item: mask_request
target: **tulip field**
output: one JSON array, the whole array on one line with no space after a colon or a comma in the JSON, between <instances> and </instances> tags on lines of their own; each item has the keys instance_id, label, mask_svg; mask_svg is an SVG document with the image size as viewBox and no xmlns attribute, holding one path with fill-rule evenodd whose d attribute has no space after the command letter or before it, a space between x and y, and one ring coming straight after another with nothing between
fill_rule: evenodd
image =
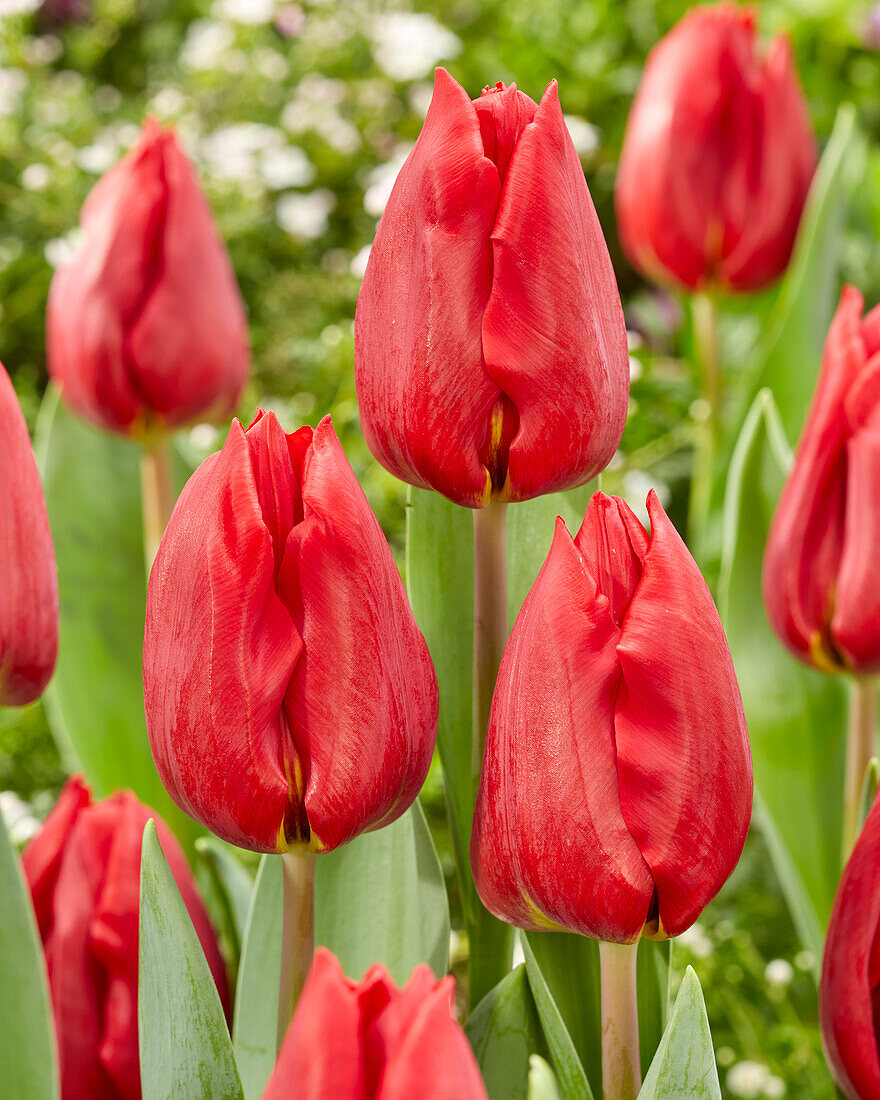
<instances>
[{"instance_id":1,"label":"tulip field","mask_svg":"<svg viewBox=\"0 0 880 1100\"><path fill-rule=\"evenodd\" d=\"M880 1100L880 159L880 5L835 0L690 3L674 0L0 0L0 1100Z\"/></svg>"}]
</instances>

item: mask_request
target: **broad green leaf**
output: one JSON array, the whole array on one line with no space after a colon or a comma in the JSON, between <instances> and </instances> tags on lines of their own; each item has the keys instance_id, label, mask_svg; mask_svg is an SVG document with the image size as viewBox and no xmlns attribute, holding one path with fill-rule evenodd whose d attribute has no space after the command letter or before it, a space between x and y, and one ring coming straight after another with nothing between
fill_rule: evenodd
<instances>
[{"instance_id":1,"label":"broad green leaf","mask_svg":"<svg viewBox=\"0 0 880 1100\"><path fill-rule=\"evenodd\" d=\"M60 643L57 669L45 699L49 722L70 767L82 769L100 797L119 787L129 787L164 818L189 848L199 831L195 823L178 809L162 786L151 755L143 714L142 657L146 586L142 528L138 445L98 430L77 419L49 389L39 416L35 444L43 478L58 567L60 606Z\"/></svg>"},{"instance_id":2,"label":"broad green leaf","mask_svg":"<svg viewBox=\"0 0 880 1100\"><path fill-rule=\"evenodd\" d=\"M530 1054L537 1052L546 1052L540 1021L523 964L512 971L480 1001L468 1018L465 1029L480 1067L490 1100L527 1100Z\"/></svg>"},{"instance_id":3,"label":"broad green leaf","mask_svg":"<svg viewBox=\"0 0 880 1100\"><path fill-rule=\"evenodd\" d=\"M233 1039L236 1060L246 1100L259 1100L274 1064L277 1052L280 978L283 934L283 879L281 858L274 855L263 855L254 886L244 937L233 1019Z\"/></svg>"},{"instance_id":4,"label":"broad green leaf","mask_svg":"<svg viewBox=\"0 0 880 1100\"><path fill-rule=\"evenodd\" d=\"M244 935L254 887L254 881L233 847L214 836L204 836L197 839L195 847L205 874L199 876L199 882L215 927L223 932L233 955L236 969L240 960ZM204 875L209 880L205 884Z\"/></svg>"},{"instance_id":5,"label":"broad green leaf","mask_svg":"<svg viewBox=\"0 0 880 1100\"><path fill-rule=\"evenodd\" d=\"M529 939L524 935L521 940L525 957L525 963L530 985L553 1064L559 1083L562 1100L593 1100L594 1094L567 1027L534 955ZM597 1095L602 1094L597 1087Z\"/></svg>"},{"instance_id":6,"label":"broad green leaf","mask_svg":"<svg viewBox=\"0 0 880 1100\"><path fill-rule=\"evenodd\" d=\"M527 1100L561 1100L555 1075L546 1061L538 1055L532 1055L529 1060L530 1064Z\"/></svg>"},{"instance_id":7,"label":"broad green leaf","mask_svg":"<svg viewBox=\"0 0 880 1100\"><path fill-rule=\"evenodd\" d=\"M646 1072L663 1035L667 1020L667 1011L670 959L672 941L657 942L642 938L639 943L637 958L637 983L640 1054L642 1073Z\"/></svg>"},{"instance_id":8,"label":"broad green leaf","mask_svg":"<svg viewBox=\"0 0 880 1100\"><path fill-rule=\"evenodd\" d=\"M317 857L315 867L315 943L328 947L339 959L347 976L358 980L373 962L383 962L398 985L407 982L416 963L427 963L438 977L447 972L450 928L445 883L437 854L419 801L393 824L363 835L334 851Z\"/></svg>"},{"instance_id":9,"label":"broad green leaf","mask_svg":"<svg viewBox=\"0 0 880 1100\"><path fill-rule=\"evenodd\" d=\"M700 983L692 968L688 967L681 985L668 1025L639 1095L639 1100L722 1100L710 1030Z\"/></svg>"},{"instance_id":10,"label":"broad green leaf","mask_svg":"<svg viewBox=\"0 0 880 1100\"><path fill-rule=\"evenodd\" d=\"M800 938L817 960L821 959L823 938L840 873L841 807L845 742L845 699L841 680L815 672L791 656L770 628L764 612L761 591L761 568L768 530L790 458L782 427L769 391L761 391L748 415L731 463L725 505L724 536L719 604L743 697L752 750L757 793L756 814Z\"/></svg>"},{"instance_id":11,"label":"broad green leaf","mask_svg":"<svg viewBox=\"0 0 880 1100\"><path fill-rule=\"evenodd\" d=\"M0 898L2 902L2 917L0 921L0 1065L2 1069L4 1094L19 1100L56 1100L59 1093L55 1043L43 953L28 890L20 870L18 859L0 813Z\"/></svg>"},{"instance_id":12,"label":"broad green leaf","mask_svg":"<svg viewBox=\"0 0 880 1100\"><path fill-rule=\"evenodd\" d=\"M154 823L149 821L144 832L141 867L139 988L138 995L139 1044L143 1100L244 1100L223 1009L211 972L184 904L160 846Z\"/></svg>"}]
</instances>

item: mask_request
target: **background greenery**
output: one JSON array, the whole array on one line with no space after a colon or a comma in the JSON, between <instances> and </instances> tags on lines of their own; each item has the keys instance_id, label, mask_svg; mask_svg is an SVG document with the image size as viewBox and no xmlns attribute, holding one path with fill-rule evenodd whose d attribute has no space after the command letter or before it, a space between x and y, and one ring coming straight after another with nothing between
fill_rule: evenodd
<instances>
[{"instance_id":1,"label":"background greenery","mask_svg":"<svg viewBox=\"0 0 880 1100\"><path fill-rule=\"evenodd\" d=\"M97 178L132 144L146 112L175 124L197 165L230 251L249 313L255 364L240 414L248 419L257 403L276 409L288 431L329 411L358 474L396 549L402 546L404 488L372 462L359 433L352 372L354 310L366 253L395 171L418 132L430 96L432 67L441 62L475 95L486 82L514 80L535 99L555 76L618 273L634 353L632 405L620 453L603 484L641 504L649 484L658 488L679 528L685 529L693 434L700 411L684 303L645 286L620 254L613 214L613 183L626 117L647 51L689 6L679 0L440 0L406 6L373 0L315 0L299 4L259 0L84 0L82 21L60 21L51 14L70 5L0 0L0 350L32 427L46 382L42 317L53 267L76 247L78 208ZM810 959L799 948L759 837L752 837L734 879L674 954L676 969L693 962L703 983L726 1096L828 1098L835 1094L821 1060ZM880 298L880 153L880 9L838 0L764 0L760 13L762 32L789 32L820 143L826 141L840 100L854 101L865 142L854 200L843 242L844 277L862 288L870 305ZM44 811L65 775L39 706L0 714L0 788L26 799L24 807L7 794L3 807L23 836L33 822L25 810ZM756 301L726 303L724 339L732 392L774 296L773 289ZM451 851L444 827L441 778L435 769L422 799L451 875ZM221 434L200 425L189 441L202 452L214 448Z\"/></svg>"}]
</instances>

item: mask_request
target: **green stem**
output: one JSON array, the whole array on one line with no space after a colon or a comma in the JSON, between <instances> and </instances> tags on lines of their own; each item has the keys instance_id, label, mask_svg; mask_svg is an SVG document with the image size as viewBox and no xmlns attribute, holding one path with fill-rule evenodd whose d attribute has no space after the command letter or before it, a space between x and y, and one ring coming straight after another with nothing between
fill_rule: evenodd
<instances>
[{"instance_id":1,"label":"green stem","mask_svg":"<svg viewBox=\"0 0 880 1100\"><path fill-rule=\"evenodd\" d=\"M717 304L712 296L706 293L693 295L692 302L694 345L700 373L700 394L707 406L707 415L700 425L694 461L689 525L692 543L698 547L704 538L710 513L716 453L721 434L721 410L723 383Z\"/></svg>"},{"instance_id":2,"label":"green stem","mask_svg":"<svg viewBox=\"0 0 880 1100\"><path fill-rule=\"evenodd\" d=\"M842 861L846 863L860 831L861 792L866 773L875 750L875 732L878 700L876 680L858 678L851 681L847 750L845 770L842 841Z\"/></svg>"},{"instance_id":3,"label":"green stem","mask_svg":"<svg viewBox=\"0 0 880 1100\"><path fill-rule=\"evenodd\" d=\"M175 504L171 446L169 438L163 434L143 444L140 463L145 563L148 579L160 542Z\"/></svg>"},{"instance_id":4,"label":"green stem","mask_svg":"<svg viewBox=\"0 0 880 1100\"><path fill-rule=\"evenodd\" d=\"M599 942L602 1028L602 1066L603 1100L636 1100L641 1086L638 1021L637 982L637 956L638 942L624 945Z\"/></svg>"},{"instance_id":5,"label":"green stem","mask_svg":"<svg viewBox=\"0 0 880 1100\"><path fill-rule=\"evenodd\" d=\"M314 853L304 849L294 849L281 855L283 874L283 932L278 1022L278 1044L280 1048L310 968L314 951Z\"/></svg>"}]
</instances>

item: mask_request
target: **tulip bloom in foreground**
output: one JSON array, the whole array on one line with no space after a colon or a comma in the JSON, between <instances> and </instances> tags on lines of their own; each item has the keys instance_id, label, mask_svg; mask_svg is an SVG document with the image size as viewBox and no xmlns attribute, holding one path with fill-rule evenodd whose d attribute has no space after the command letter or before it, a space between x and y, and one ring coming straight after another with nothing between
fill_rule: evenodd
<instances>
[{"instance_id":1,"label":"tulip bloom in foreground","mask_svg":"<svg viewBox=\"0 0 880 1100\"><path fill-rule=\"evenodd\" d=\"M154 758L163 781L178 805L227 841L258 851L283 851L295 845L326 851L398 818L414 800L427 774L435 742L438 699L434 670L390 550L329 421L285 435L273 413L259 414L247 432L235 420L222 451L206 459L184 488L160 547L148 589L144 661L145 710Z\"/></svg>"},{"instance_id":2,"label":"tulip bloom in foreground","mask_svg":"<svg viewBox=\"0 0 880 1100\"><path fill-rule=\"evenodd\" d=\"M434 489L460 504L480 508L492 499L521 500L583 483L609 463L622 435L628 398L629 365L623 316L612 266L578 157L562 116L554 80L538 105L514 86L487 88L474 102L443 68L437 70L433 99L421 135L399 175L373 244L357 308L355 362L361 425L373 454L392 474L413 485Z\"/></svg>"},{"instance_id":3,"label":"tulip bloom in foreground","mask_svg":"<svg viewBox=\"0 0 880 1100\"><path fill-rule=\"evenodd\" d=\"M820 1018L826 1059L837 1084L850 1100L880 1100L880 929L880 802L875 801L847 864L837 891L826 940L820 987Z\"/></svg>"},{"instance_id":4,"label":"tulip bloom in foreground","mask_svg":"<svg viewBox=\"0 0 880 1100\"><path fill-rule=\"evenodd\" d=\"M319 948L262 1100L414 1100L488 1100L473 1052L453 1014L454 984L450 977L436 981L428 966L417 966L405 987L398 989L382 964L373 965L358 984L347 979L335 957L324 948Z\"/></svg>"},{"instance_id":5,"label":"tulip bloom in foreground","mask_svg":"<svg viewBox=\"0 0 880 1100\"><path fill-rule=\"evenodd\" d=\"M27 428L11 381L0 363L0 484L3 488L3 503L0 509L0 706L17 706L32 702L40 696L54 670L58 644L58 595L54 550L42 487Z\"/></svg>"},{"instance_id":6,"label":"tulip bloom in foreground","mask_svg":"<svg viewBox=\"0 0 880 1100\"><path fill-rule=\"evenodd\" d=\"M75 255L56 272L51 285L47 316L48 367L66 402L81 416L107 429L139 437L199 419L223 418L231 411L247 376L249 354L244 310L230 262L192 168L173 133L149 119L135 148L94 187L81 212L83 243Z\"/></svg>"},{"instance_id":7,"label":"tulip bloom in foreground","mask_svg":"<svg viewBox=\"0 0 880 1100\"><path fill-rule=\"evenodd\" d=\"M845 287L825 343L821 374L788 481L784 487L770 530L763 567L763 591L768 617L777 634L795 655L825 671L880 672L880 588L877 583L877 558L880 551L880 501L876 495L880 469L880 306L862 318L863 298L855 288Z\"/></svg>"},{"instance_id":8,"label":"tulip bloom in foreground","mask_svg":"<svg viewBox=\"0 0 880 1100\"><path fill-rule=\"evenodd\" d=\"M69 780L43 827L24 852L22 865L31 893L46 958L60 1064L62 1100L137 1100L141 1097L137 1021L139 899L142 833L148 820L157 816L128 790L96 803L82 779L76 776ZM227 1013L230 1002L224 964L187 860L170 830L157 818L157 828L162 847L198 935Z\"/></svg>"},{"instance_id":9,"label":"tulip bloom in foreground","mask_svg":"<svg viewBox=\"0 0 880 1100\"><path fill-rule=\"evenodd\" d=\"M776 37L762 56L756 42L753 10L728 3L692 9L650 53L629 119L620 161L615 196L621 242L633 263L651 278L695 290L714 284L737 291L757 290L777 277L787 266L817 159L815 143L787 38Z\"/></svg>"},{"instance_id":10,"label":"tulip bloom in foreground","mask_svg":"<svg viewBox=\"0 0 880 1100\"><path fill-rule=\"evenodd\" d=\"M490 912L529 930L560 926L607 942L632 943L643 933L659 939L687 930L728 877L739 859L749 825L752 803L751 758L739 689L720 619L699 570L653 493L649 494L650 536L623 500L595 493L574 540L559 518L551 551L518 616L502 661L491 712L471 846L471 862L479 894Z\"/></svg>"}]
</instances>

